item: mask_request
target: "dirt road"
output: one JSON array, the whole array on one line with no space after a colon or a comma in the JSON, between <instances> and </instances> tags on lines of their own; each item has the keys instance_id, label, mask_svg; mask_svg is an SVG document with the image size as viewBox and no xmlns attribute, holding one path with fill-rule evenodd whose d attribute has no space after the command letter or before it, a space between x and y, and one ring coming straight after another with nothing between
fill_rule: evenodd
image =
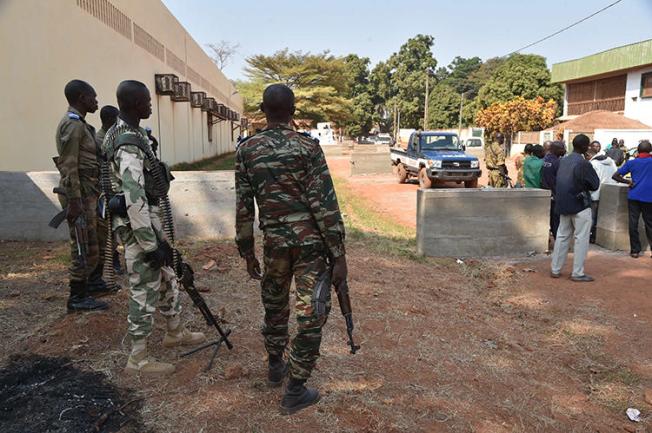
<instances>
[{"instance_id":1,"label":"dirt road","mask_svg":"<svg viewBox=\"0 0 652 433\"><path fill-rule=\"evenodd\" d=\"M416 230L416 192L419 188L417 179L412 179L406 184L398 184L394 176L390 174L382 175L349 176L350 168L349 156L335 156L328 158L329 167L335 176L345 179L349 186L360 196L370 200L376 205L379 212L389 216L398 223ZM479 181L480 186L487 185L487 170L481 161L483 174ZM510 176L516 180L516 170L511 159L507 164ZM450 183L440 187L453 188L460 188L464 186Z\"/></svg>"}]
</instances>

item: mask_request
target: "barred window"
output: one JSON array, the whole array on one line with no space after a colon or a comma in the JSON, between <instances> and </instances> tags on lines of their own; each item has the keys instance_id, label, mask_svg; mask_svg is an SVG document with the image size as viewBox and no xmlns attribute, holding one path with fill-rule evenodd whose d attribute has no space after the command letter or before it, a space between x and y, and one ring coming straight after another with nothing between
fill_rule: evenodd
<instances>
[{"instance_id":1,"label":"barred window","mask_svg":"<svg viewBox=\"0 0 652 433\"><path fill-rule=\"evenodd\" d=\"M652 98L652 72L647 72L649 73L642 74L641 81L641 90L640 94L641 98Z\"/></svg>"}]
</instances>

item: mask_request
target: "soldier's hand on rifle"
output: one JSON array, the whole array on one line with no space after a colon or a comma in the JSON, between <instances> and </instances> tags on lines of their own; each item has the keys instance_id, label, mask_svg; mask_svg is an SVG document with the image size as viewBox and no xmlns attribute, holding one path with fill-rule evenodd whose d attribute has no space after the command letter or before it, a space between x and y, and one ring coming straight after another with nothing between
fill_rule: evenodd
<instances>
[{"instance_id":1,"label":"soldier's hand on rifle","mask_svg":"<svg viewBox=\"0 0 652 433\"><path fill-rule=\"evenodd\" d=\"M82 204L80 199L73 199L68 202L66 218L70 223L74 223L80 215L84 212Z\"/></svg>"},{"instance_id":2,"label":"soldier's hand on rifle","mask_svg":"<svg viewBox=\"0 0 652 433\"><path fill-rule=\"evenodd\" d=\"M500 172L505 176L508 176L508 170L505 164L504 164L499 167L500 168Z\"/></svg>"},{"instance_id":3,"label":"soldier's hand on rifle","mask_svg":"<svg viewBox=\"0 0 652 433\"><path fill-rule=\"evenodd\" d=\"M164 266L170 264L172 251L171 246L165 240L159 241L159 242L156 250L145 253L144 261L149 264L149 266L155 269L159 269Z\"/></svg>"},{"instance_id":4,"label":"soldier's hand on rifle","mask_svg":"<svg viewBox=\"0 0 652 433\"><path fill-rule=\"evenodd\" d=\"M262 274L259 261L254 255L246 256L247 271L251 278L257 280L262 280Z\"/></svg>"},{"instance_id":5,"label":"soldier's hand on rifle","mask_svg":"<svg viewBox=\"0 0 652 433\"><path fill-rule=\"evenodd\" d=\"M334 288L339 288L341 284L347 280L348 274L348 268L345 255L343 255L334 259L333 269L331 278L332 284L336 287Z\"/></svg>"}]
</instances>

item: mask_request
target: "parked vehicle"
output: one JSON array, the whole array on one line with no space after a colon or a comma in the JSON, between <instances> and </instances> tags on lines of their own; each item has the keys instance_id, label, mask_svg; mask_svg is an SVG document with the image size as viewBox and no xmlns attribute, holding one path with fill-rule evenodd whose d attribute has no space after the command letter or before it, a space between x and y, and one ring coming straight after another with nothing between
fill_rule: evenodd
<instances>
[{"instance_id":1,"label":"parked vehicle","mask_svg":"<svg viewBox=\"0 0 652 433\"><path fill-rule=\"evenodd\" d=\"M411 177L417 177L422 188L430 188L435 184L449 182L463 183L468 188L476 188L478 184L478 178L482 175L478 157L465 154L465 146L461 144L456 133L433 131L413 132L410 136L406 150L395 147L390 150L390 155L399 183L404 183Z\"/></svg>"},{"instance_id":2,"label":"parked vehicle","mask_svg":"<svg viewBox=\"0 0 652 433\"><path fill-rule=\"evenodd\" d=\"M467 149L470 148L483 148L484 146L484 142L483 138L477 137L473 137L465 140L465 146Z\"/></svg>"},{"instance_id":3,"label":"parked vehicle","mask_svg":"<svg viewBox=\"0 0 652 433\"><path fill-rule=\"evenodd\" d=\"M356 139L357 144L366 145L371 145L376 144L375 140L371 136L369 137L361 136Z\"/></svg>"},{"instance_id":4,"label":"parked vehicle","mask_svg":"<svg viewBox=\"0 0 652 433\"><path fill-rule=\"evenodd\" d=\"M374 137L375 139L376 144L383 145L389 145L389 146L393 145L394 141L389 133L380 133Z\"/></svg>"}]
</instances>

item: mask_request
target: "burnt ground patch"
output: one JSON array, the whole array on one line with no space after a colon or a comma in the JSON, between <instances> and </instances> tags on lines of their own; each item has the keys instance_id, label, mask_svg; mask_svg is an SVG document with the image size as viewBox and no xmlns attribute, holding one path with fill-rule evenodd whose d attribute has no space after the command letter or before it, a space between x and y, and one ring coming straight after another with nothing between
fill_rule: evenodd
<instances>
[{"instance_id":1,"label":"burnt ground patch","mask_svg":"<svg viewBox=\"0 0 652 433\"><path fill-rule=\"evenodd\" d=\"M4 433L75 433L98 432L107 433L120 431L123 427L128 431L144 431L140 415L141 399L136 399L137 396L110 383L102 373L79 369L71 359L63 358L44 357L30 354L11 357L7 366L0 369L0 430Z\"/></svg>"}]
</instances>

